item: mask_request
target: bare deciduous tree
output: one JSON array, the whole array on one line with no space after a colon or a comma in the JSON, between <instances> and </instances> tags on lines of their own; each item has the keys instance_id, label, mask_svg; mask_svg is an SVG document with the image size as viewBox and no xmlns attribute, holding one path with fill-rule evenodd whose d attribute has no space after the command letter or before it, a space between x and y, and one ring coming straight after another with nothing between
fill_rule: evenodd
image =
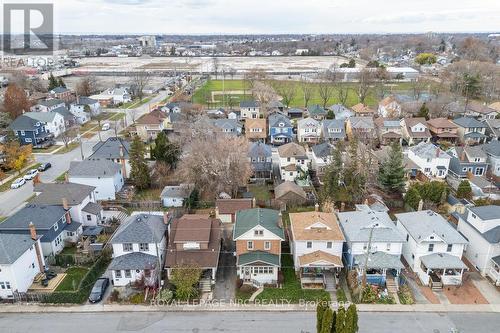
<instances>
[{"instance_id":1,"label":"bare deciduous tree","mask_svg":"<svg viewBox=\"0 0 500 333\"><path fill-rule=\"evenodd\" d=\"M216 81L217 80L219 71L219 67L220 63L219 62L219 58L217 57L213 57L212 60L212 70L215 76Z\"/></svg>"},{"instance_id":2,"label":"bare deciduous tree","mask_svg":"<svg viewBox=\"0 0 500 333\"><path fill-rule=\"evenodd\" d=\"M133 95L142 100L144 96L144 90L151 80L151 76L149 72L145 71L140 71L133 73L131 80L131 87Z\"/></svg>"},{"instance_id":3,"label":"bare deciduous tree","mask_svg":"<svg viewBox=\"0 0 500 333\"><path fill-rule=\"evenodd\" d=\"M78 128L76 127L70 127L63 132L60 137L66 148L68 147L69 143L73 141L78 135Z\"/></svg>"},{"instance_id":4,"label":"bare deciduous tree","mask_svg":"<svg viewBox=\"0 0 500 333\"><path fill-rule=\"evenodd\" d=\"M366 69L362 69L360 73L357 85L357 93L359 101L359 102L364 104L365 100L368 95L370 88L370 86L373 82L373 74L370 70Z\"/></svg>"},{"instance_id":5,"label":"bare deciduous tree","mask_svg":"<svg viewBox=\"0 0 500 333\"><path fill-rule=\"evenodd\" d=\"M322 81L318 83L318 91L322 104L323 108L327 108L326 107L329 101L333 95L334 89L334 87L330 81Z\"/></svg>"},{"instance_id":6,"label":"bare deciduous tree","mask_svg":"<svg viewBox=\"0 0 500 333\"><path fill-rule=\"evenodd\" d=\"M82 96L89 96L97 92L98 88L98 84L97 80L95 76L85 76L80 79L77 84L75 90L77 95Z\"/></svg>"},{"instance_id":7,"label":"bare deciduous tree","mask_svg":"<svg viewBox=\"0 0 500 333\"><path fill-rule=\"evenodd\" d=\"M307 108L310 100L311 100L314 90L312 84L309 82L304 78L302 78L300 83L300 87L303 94L304 102L304 107Z\"/></svg>"},{"instance_id":8,"label":"bare deciduous tree","mask_svg":"<svg viewBox=\"0 0 500 333\"><path fill-rule=\"evenodd\" d=\"M296 95L297 89L297 87L294 81L278 81L276 80L272 82L272 86L274 89L281 97L284 105L288 108Z\"/></svg>"},{"instance_id":9,"label":"bare deciduous tree","mask_svg":"<svg viewBox=\"0 0 500 333\"><path fill-rule=\"evenodd\" d=\"M268 106L271 101L277 100L277 95L275 91L272 86L264 82L256 81L253 86L252 93L256 100L260 103L260 107L265 117L268 111Z\"/></svg>"}]
</instances>

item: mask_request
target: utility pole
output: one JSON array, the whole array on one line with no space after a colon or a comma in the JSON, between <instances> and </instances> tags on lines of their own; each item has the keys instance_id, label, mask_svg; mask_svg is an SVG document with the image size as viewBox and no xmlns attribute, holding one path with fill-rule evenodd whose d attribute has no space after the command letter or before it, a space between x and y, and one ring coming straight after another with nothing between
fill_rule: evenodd
<instances>
[{"instance_id":1,"label":"utility pole","mask_svg":"<svg viewBox=\"0 0 500 333\"><path fill-rule=\"evenodd\" d=\"M80 130L78 130L78 138L79 142L80 150L82 161L84 160L83 148L82 143L82 137L80 133Z\"/></svg>"},{"instance_id":2,"label":"utility pole","mask_svg":"<svg viewBox=\"0 0 500 333\"><path fill-rule=\"evenodd\" d=\"M378 226L378 222L371 227L369 237L366 255L365 258L364 267L363 271L362 284L363 288L366 286L367 282L367 272L366 274L368 264L371 247L373 233L374 229Z\"/></svg>"}]
</instances>

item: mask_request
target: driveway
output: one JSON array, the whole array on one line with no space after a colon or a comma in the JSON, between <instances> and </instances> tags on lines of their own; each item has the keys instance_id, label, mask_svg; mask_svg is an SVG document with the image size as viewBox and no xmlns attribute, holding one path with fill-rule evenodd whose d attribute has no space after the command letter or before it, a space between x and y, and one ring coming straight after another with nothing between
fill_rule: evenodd
<instances>
[{"instance_id":1,"label":"driveway","mask_svg":"<svg viewBox=\"0 0 500 333\"><path fill-rule=\"evenodd\" d=\"M219 259L218 269L216 275L216 281L214 291L214 299L219 300L229 300L234 299L235 295L236 281L236 258L233 254L235 251L235 246L232 237L233 224L226 224L222 226L223 230L223 244Z\"/></svg>"}]
</instances>

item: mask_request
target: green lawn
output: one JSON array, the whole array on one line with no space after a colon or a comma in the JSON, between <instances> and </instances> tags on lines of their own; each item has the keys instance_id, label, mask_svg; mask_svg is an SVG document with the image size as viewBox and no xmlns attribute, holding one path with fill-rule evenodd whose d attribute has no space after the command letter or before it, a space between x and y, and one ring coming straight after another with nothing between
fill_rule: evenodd
<instances>
[{"instance_id":1,"label":"green lawn","mask_svg":"<svg viewBox=\"0 0 500 333\"><path fill-rule=\"evenodd\" d=\"M56 291L72 291L77 290L80 283L80 282L88 271L88 269L83 267L71 267L66 270L66 275L63 281L57 286Z\"/></svg>"},{"instance_id":2,"label":"green lawn","mask_svg":"<svg viewBox=\"0 0 500 333\"><path fill-rule=\"evenodd\" d=\"M58 176L55 180L57 182L64 182L66 177L67 172L63 172L62 174Z\"/></svg>"},{"instance_id":3,"label":"green lawn","mask_svg":"<svg viewBox=\"0 0 500 333\"><path fill-rule=\"evenodd\" d=\"M79 143L77 142L70 142L66 148L66 146L62 148L53 154L64 154L69 152L75 149L79 146Z\"/></svg>"},{"instance_id":4,"label":"green lawn","mask_svg":"<svg viewBox=\"0 0 500 333\"><path fill-rule=\"evenodd\" d=\"M53 145L47 148L34 148L32 149L32 153L50 153L61 147L61 145Z\"/></svg>"},{"instance_id":5,"label":"green lawn","mask_svg":"<svg viewBox=\"0 0 500 333\"><path fill-rule=\"evenodd\" d=\"M222 80L209 80L194 93L193 99L195 103L207 105L207 100L211 100L211 91L222 91ZM248 91L246 95L233 95L233 103L237 104L242 100L252 99L249 85L243 80L224 80L225 91L238 90ZM296 91L291 103L290 107L304 107L304 96L298 81L282 81L286 84L291 84L295 85ZM350 107L360 102L356 92L356 83L343 83L343 85L349 88L346 106ZM411 83L407 82L393 82L387 84L387 91L398 92L405 92L411 90ZM317 104L322 104L317 83L309 83L313 88L313 93L308 105ZM370 89L369 93L365 100L366 105L375 106L378 102L374 89ZM339 103L338 93L336 88L327 104L329 106L333 104ZM210 107L222 106L222 96L216 96L217 103L210 103ZM229 106L228 100L230 95L226 95L226 100L225 105Z\"/></svg>"},{"instance_id":6,"label":"green lawn","mask_svg":"<svg viewBox=\"0 0 500 333\"><path fill-rule=\"evenodd\" d=\"M270 300L277 301L285 299L293 303L298 303L302 300L307 301L330 300L330 296L329 293L321 289L301 289L300 281L295 274L292 256L288 254L283 254L281 263L284 280L283 288L265 288L263 292L258 295L255 299L262 300Z\"/></svg>"},{"instance_id":7,"label":"green lawn","mask_svg":"<svg viewBox=\"0 0 500 333\"><path fill-rule=\"evenodd\" d=\"M268 200L271 198L271 194L267 185L248 185L249 192L251 192L257 200Z\"/></svg>"}]
</instances>

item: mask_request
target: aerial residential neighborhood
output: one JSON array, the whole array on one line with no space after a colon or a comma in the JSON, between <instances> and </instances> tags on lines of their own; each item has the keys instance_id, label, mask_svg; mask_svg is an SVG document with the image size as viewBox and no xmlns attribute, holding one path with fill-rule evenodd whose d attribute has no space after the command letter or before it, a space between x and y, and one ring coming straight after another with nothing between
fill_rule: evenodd
<instances>
[{"instance_id":1,"label":"aerial residential neighborhood","mask_svg":"<svg viewBox=\"0 0 500 333\"><path fill-rule=\"evenodd\" d=\"M4 31L0 75L0 331L27 332L38 326L56 332L76 331L229 332L409 332L495 332L500 326L500 47L498 4L484 1L479 19L475 9L458 1L452 9L424 0L425 6L446 23L436 21L431 14L407 13L394 0L384 5L384 14L372 4L288 4L278 10L275 3L223 6L220 1L178 1L167 14L163 1L94 1L91 12L85 2L71 0L46 7L24 4L57 23L55 30L37 37L39 43L52 48L36 54L32 44L16 49L26 35ZM268 4L271 13L256 13ZM92 24L74 18L90 16ZM13 9L5 4L5 17Z\"/></svg>"}]
</instances>

